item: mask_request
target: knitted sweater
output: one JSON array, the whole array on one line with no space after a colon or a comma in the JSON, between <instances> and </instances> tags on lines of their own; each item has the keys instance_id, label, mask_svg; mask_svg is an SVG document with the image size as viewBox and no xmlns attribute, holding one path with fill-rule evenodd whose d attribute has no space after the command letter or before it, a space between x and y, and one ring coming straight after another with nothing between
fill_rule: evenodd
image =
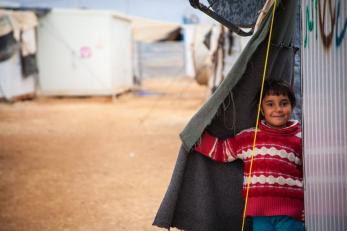
<instances>
[{"instance_id":1,"label":"knitted sweater","mask_svg":"<svg viewBox=\"0 0 347 231\"><path fill-rule=\"evenodd\" d=\"M301 127L298 121L289 121L287 127L278 129L267 126L264 121L260 121L259 125L254 153L253 166L247 206L247 216L268 216L285 215L300 219L304 207L303 194L302 148L301 139ZM211 136L208 132L204 132L200 140L195 147L196 151L214 160L221 162L230 162L241 158L244 162L244 179L243 196L245 196L247 185L254 138L254 128L242 131L235 136L224 140Z\"/></svg>"}]
</instances>

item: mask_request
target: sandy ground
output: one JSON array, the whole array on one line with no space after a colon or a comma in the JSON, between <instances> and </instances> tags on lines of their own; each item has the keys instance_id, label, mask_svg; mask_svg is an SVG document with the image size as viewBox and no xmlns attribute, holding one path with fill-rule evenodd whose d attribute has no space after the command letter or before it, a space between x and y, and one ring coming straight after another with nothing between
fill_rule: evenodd
<instances>
[{"instance_id":1,"label":"sandy ground","mask_svg":"<svg viewBox=\"0 0 347 231\"><path fill-rule=\"evenodd\" d=\"M207 98L206 88L198 86L192 79L154 79L144 83L142 96L132 93L125 94L114 100L104 97L82 98L38 98L33 101L18 102L13 104L0 103L0 231L78 231L139 230L162 230L151 226L153 219L167 188L177 156L180 143L178 135L189 119Z\"/></svg>"}]
</instances>

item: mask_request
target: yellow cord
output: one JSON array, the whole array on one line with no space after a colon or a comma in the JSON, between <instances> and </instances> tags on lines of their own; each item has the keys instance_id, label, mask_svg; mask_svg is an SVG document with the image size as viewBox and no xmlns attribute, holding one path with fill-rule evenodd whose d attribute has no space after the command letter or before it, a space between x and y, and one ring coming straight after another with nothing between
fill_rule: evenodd
<instances>
[{"instance_id":1,"label":"yellow cord","mask_svg":"<svg viewBox=\"0 0 347 231\"><path fill-rule=\"evenodd\" d=\"M277 0L275 0L273 9L272 14L272 18L270 28L269 38L268 41L266 55L262 80L260 95L257 114L256 124L252 149L250 166L249 173L247 180L247 186L245 200L245 204L243 214L242 227L242 231L244 231L245 220L246 216L248 197L251 180L252 169L254 156L254 152L256 141L259 120L260 114L261 104L265 79L269 53L271 41L273 24L275 14L275 10L277 5Z\"/></svg>"}]
</instances>

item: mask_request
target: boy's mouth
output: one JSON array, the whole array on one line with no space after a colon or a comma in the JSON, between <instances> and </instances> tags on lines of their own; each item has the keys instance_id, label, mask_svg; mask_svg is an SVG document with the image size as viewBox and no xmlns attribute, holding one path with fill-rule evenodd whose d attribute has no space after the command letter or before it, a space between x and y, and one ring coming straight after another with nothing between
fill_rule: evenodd
<instances>
[{"instance_id":1,"label":"boy's mouth","mask_svg":"<svg viewBox=\"0 0 347 231\"><path fill-rule=\"evenodd\" d=\"M277 118L283 118L285 116L283 115L274 115L270 117Z\"/></svg>"}]
</instances>

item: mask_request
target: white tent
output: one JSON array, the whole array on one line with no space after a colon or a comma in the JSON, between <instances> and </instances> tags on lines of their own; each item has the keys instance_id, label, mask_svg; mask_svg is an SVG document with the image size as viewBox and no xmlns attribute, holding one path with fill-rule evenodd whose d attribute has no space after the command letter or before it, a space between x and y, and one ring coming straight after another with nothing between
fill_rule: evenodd
<instances>
[{"instance_id":1,"label":"white tent","mask_svg":"<svg viewBox=\"0 0 347 231\"><path fill-rule=\"evenodd\" d=\"M29 11L19 11L1 10L0 8L0 38L2 38L1 42L5 43L1 47L11 51L7 58L0 60L0 98L3 98L7 100L12 100L18 97L30 95L32 97L35 93L35 87L36 67L34 71L25 71L26 64L29 64L24 60L28 57L33 58L36 52L35 29L37 23L37 19L34 13ZM2 39L7 38L13 38L11 43Z\"/></svg>"},{"instance_id":2,"label":"white tent","mask_svg":"<svg viewBox=\"0 0 347 231\"><path fill-rule=\"evenodd\" d=\"M14 100L18 97L24 96L28 96L32 97L35 93L35 81L34 76L24 77L22 75L21 68L21 64L19 52L16 52L11 58L7 60L0 63L0 98L3 98L7 100Z\"/></svg>"},{"instance_id":3,"label":"white tent","mask_svg":"<svg viewBox=\"0 0 347 231\"><path fill-rule=\"evenodd\" d=\"M60 9L55 9L39 19L38 36L38 60L40 73L39 80L40 94L49 95L112 95L133 87L132 59L132 39L131 20L123 15L110 11L82 10Z\"/></svg>"}]
</instances>

